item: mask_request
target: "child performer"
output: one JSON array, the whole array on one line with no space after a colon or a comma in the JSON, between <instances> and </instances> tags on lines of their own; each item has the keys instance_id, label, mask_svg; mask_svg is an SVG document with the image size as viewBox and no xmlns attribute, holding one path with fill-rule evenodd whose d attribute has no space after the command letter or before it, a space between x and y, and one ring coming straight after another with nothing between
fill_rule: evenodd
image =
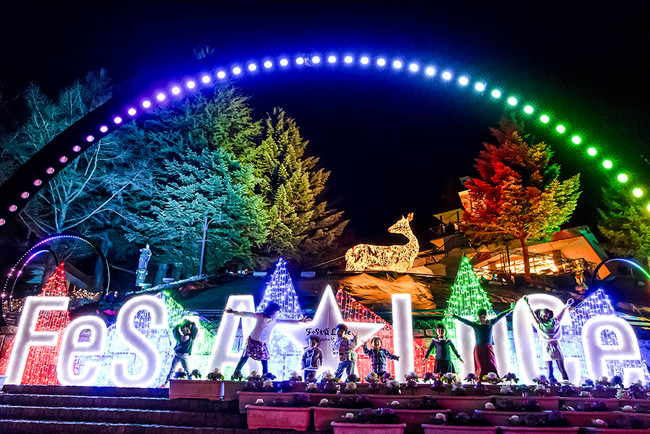
<instances>
[{"instance_id":1,"label":"child performer","mask_svg":"<svg viewBox=\"0 0 650 434\"><path fill-rule=\"evenodd\" d=\"M372 372L374 372L381 378L386 373L387 359L395 360L399 361L400 356L397 356L388 351L387 349L381 348L381 338L377 336L370 339L370 342L373 348L369 349L367 347L367 342L363 342L363 351L365 355L369 356L371 360Z\"/></svg>"},{"instance_id":2,"label":"child performer","mask_svg":"<svg viewBox=\"0 0 650 434\"><path fill-rule=\"evenodd\" d=\"M276 317L281 308L277 303L270 302L262 313L257 313L241 312L235 311L230 308L226 308L225 312L244 317L256 318L256 322L255 326L249 336L247 342L245 349L235 369L233 376L234 379L240 376L242 368L249 357L262 362L263 375L268 373L268 361L270 357L267 345L270 339L273 329L277 323L295 323L307 321L306 317L300 320L277 320Z\"/></svg>"},{"instance_id":3,"label":"child performer","mask_svg":"<svg viewBox=\"0 0 650 434\"><path fill-rule=\"evenodd\" d=\"M190 372L188 361L189 356L190 356L193 344L198 332L198 327L192 321L186 320L173 329L173 334L177 343L174 348L175 355L172 361L170 371L165 382L166 385L172 376L178 363L180 363L187 376L189 376Z\"/></svg>"},{"instance_id":4,"label":"child performer","mask_svg":"<svg viewBox=\"0 0 650 434\"><path fill-rule=\"evenodd\" d=\"M444 336L446 331L444 324L438 323L435 328L437 336L433 338L425 355L423 360L426 360L435 348L435 359L434 374L439 374L443 375L447 373L454 373L456 372L451 361L451 350L462 363L464 363L463 359L458 353L452 341Z\"/></svg>"},{"instance_id":5,"label":"child performer","mask_svg":"<svg viewBox=\"0 0 650 434\"><path fill-rule=\"evenodd\" d=\"M310 345L304 352L302 358L302 368L304 371L304 380L307 382L311 382L315 381L317 371L322 366L323 360L323 351L319 348L320 340L319 336L315 335L309 336Z\"/></svg>"},{"instance_id":6,"label":"child performer","mask_svg":"<svg viewBox=\"0 0 650 434\"><path fill-rule=\"evenodd\" d=\"M452 317L469 326L474 330L475 336L474 361L475 367L475 375L480 379L492 372L498 374L495 355L493 348L494 343L492 333L493 326L502 318L511 313L514 308L514 303L511 303L510 309L504 311L491 320L487 320L487 312L485 308L477 310L478 322L473 322L454 314L446 313L445 316Z\"/></svg>"},{"instance_id":7,"label":"child performer","mask_svg":"<svg viewBox=\"0 0 650 434\"><path fill-rule=\"evenodd\" d=\"M544 350L543 359L546 363L548 370L549 380L554 380L553 365L553 361L556 361L563 379L568 382L569 378L564 363L564 357L560 345L559 340L561 336L561 328L560 324L563 316L567 310L573 303L574 299L568 299L565 305L556 318L554 318L554 312L550 309L538 309L533 311L529 303L527 295L523 297L528 306L533 318L537 324L537 330L542 342Z\"/></svg>"},{"instance_id":8,"label":"child performer","mask_svg":"<svg viewBox=\"0 0 650 434\"><path fill-rule=\"evenodd\" d=\"M337 338L332 343L332 351L337 354L340 362L335 373L335 377L340 378L345 369L347 377L352 374L354 368L353 364L356 359L356 355L353 350L357 343L357 339L358 333L353 335L353 339L349 340L345 335L349 334L348 327L342 323L336 326L337 334Z\"/></svg>"}]
</instances>

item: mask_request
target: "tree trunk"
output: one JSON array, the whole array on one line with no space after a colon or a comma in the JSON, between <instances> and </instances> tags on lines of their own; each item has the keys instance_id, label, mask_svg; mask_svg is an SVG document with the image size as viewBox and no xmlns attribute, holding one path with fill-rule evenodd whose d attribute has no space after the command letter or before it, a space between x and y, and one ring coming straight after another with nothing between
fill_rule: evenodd
<instances>
[{"instance_id":1,"label":"tree trunk","mask_svg":"<svg viewBox=\"0 0 650 434\"><path fill-rule=\"evenodd\" d=\"M94 273L94 291L99 292L103 290L104 283L105 279L104 270L104 264L98 254L95 264ZM108 253L108 250L110 246L110 242L106 239L102 239L99 247L104 255L105 257Z\"/></svg>"},{"instance_id":2,"label":"tree trunk","mask_svg":"<svg viewBox=\"0 0 650 434\"><path fill-rule=\"evenodd\" d=\"M525 278L530 281L531 276L529 260L529 254L525 238L521 237L519 240L521 244L523 257L524 269Z\"/></svg>"}]
</instances>

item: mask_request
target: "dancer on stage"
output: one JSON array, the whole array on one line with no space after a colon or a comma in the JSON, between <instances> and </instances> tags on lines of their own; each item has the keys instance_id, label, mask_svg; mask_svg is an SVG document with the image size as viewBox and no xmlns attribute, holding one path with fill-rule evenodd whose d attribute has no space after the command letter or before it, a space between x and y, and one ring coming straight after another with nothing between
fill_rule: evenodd
<instances>
[{"instance_id":1,"label":"dancer on stage","mask_svg":"<svg viewBox=\"0 0 650 434\"><path fill-rule=\"evenodd\" d=\"M363 342L363 351L371 360L372 372L375 372L380 378L387 372L387 359L399 361L400 356L396 356L386 349L381 347L382 342L380 336L375 336L369 340L373 348L369 349L367 347L367 342Z\"/></svg>"},{"instance_id":2,"label":"dancer on stage","mask_svg":"<svg viewBox=\"0 0 650 434\"><path fill-rule=\"evenodd\" d=\"M493 348L494 343L492 333L493 326L502 318L511 313L514 308L514 303L511 303L510 309L504 311L491 320L487 320L487 312L485 308L477 310L478 322L473 322L454 314L446 313L445 316L452 317L469 326L474 330L475 336L474 360L475 368L475 374L477 378L482 380L484 376L492 372L498 374L495 355Z\"/></svg>"},{"instance_id":3,"label":"dancer on stage","mask_svg":"<svg viewBox=\"0 0 650 434\"><path fill-rule=\"evenodd\" d=\"M537 330L542 342L544 350L543 357L548 369L548 377L551 381L555 380L553 369L553 362L554 360L557 364L564 381L570 381L564 363L564 357L560 345L559 340L561 336L561 328L560 324L563 316L567 310L573 303L574 299L568 299L565 305L555 319L553 310L546 308L533 311L529 303L527 296L524 296L524 300L528 306L531 313L537 325Z\"/></svg>"},{"instance_id":4,"label":"dancer on stage","mask_svg":"<svg viewBox=\"0 0 650 434\"><path fill-rule=\"evenodd\" d=\"M172 361L170 370L165 382L165 384L169 381L173 374L176 366L180 363L188 378L190 374L190 370L188 362L188 359L191 354L193 344L198 332L198 328L195 323L188 320L185 320L178 326L174 328L173 333L175 339L177 343L174 348L175 355Z\"/></svg>"},{"instance_id":5,"label":"dancer on stage","mask_svg":"<svg viewBox=\"0 0 650 434\"><path fill-rule=\"evenodd\" d=\"M445 337L446 329L443 323L438 323L435 328L437 336L433 338L423 359L425 361L435 349L435 363L433 373L443 375L447 373L454 373L456 372L453 364L451 360L451 352L453 352L460 361L461 363L465 363L457 351L452 341Z\"/></svg>"},{"instance_id":6,"label":"dancer on stage","mask_svg":"<svg viewBox=\"0 0 650 434\"><path fill-rule=\"evenodd\" d=\"M300 320L279 320L275 318L280 310L280 306L276 303L270 302L262 313L239 312L227 307L225 312L244 317L256 318L256 324L248 338L245 349L236 367L232 378L235 379L241 377L241 370L249 357L260 361L262 365L263 374L268 373L268 361L270 357L267 345L270 339L273 329L277 323L295 323L308 321L307 317Z\"/></svg>"},{"instance_id":7,"label":"dancer on stage","mask_svg":"<svg viewBox=\"0 0 650 434\"><path fill-rule=\"evenodd\" d=\"M311 335L309 338L310 346L304 351L301 362L302 368L304 371L304 380L307 382L315 382L318 369L322 366L323 360L323 351L319 348L320 342L320 337L316 335Z\"/></svg>"},{"instance_id":8,"label":"dancer on stage","mask_svg":"<svg viewBox=\"0 0 650 434\"><path fill-rule=\"evenodd\" d=\"M336 327L337 337L332 343L331 347L334 354L338 356L339 360L339 364L334 375L335 377L341 379L342 372L345 370L348 377L353 373L354 373L356 360L356 353L354 352L354 348L357 344L357 339L358 333L354 334L351 341L347 336L349 333L348 327L342 323Z\"/></svg>"}]
</instances>

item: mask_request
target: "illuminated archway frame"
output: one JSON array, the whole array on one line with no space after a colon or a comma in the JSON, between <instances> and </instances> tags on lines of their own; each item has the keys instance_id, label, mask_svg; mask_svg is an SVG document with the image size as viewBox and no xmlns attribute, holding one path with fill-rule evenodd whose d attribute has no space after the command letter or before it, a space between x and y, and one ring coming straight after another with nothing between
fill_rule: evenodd
<instances>
[{"instance_id":1,"label":"illuminated archway frame","mask_svg":"<svg viewBox=\"0 0 650 434\"><path fill-rule=\"evenodd\" d=\"M93 248L100 258L106 274L106 284L102 294L103 295L107 292L110 286L110 270L107 259L99 247L91 240L85 236L73 234L58 234L43 239L26 251L19 259L10 270L7 276L0 298L2 300L8 296L9 308L11 312L11 302L16 283L25 267L35 258L42 253L49 252L53 257L58 266L58 257L50 248L42 248L38 250L41 246L60 239L72 239L85 242ZM8 291L10 281L14 281L12 282L9 293ZM1 308L0 311L4 315Z\"/></svg>"},{"instance_id":2,"label":"illuminated archway frame","mask_svg":"<svg viewBox=\"0 0 650 434\"><path fill-rule=\"evenodd\" d=\"M495 101L503 101L508 109L520 108L525 115L537 118L539 124L554 129L558 135L568 137L568 143L572 146L583 145L584 139L576 132L571 132L567 126L551 117L551 111L543 111L532 103L526 103L516 92L507 93L502 89L490 86L484 80L473 80L467 75L460 75L451 70L416 61L406 62L398 57L391 58L378 56L330 53L324 54L319 53L307 56L264 58L259 61L252 61L233 64L229 68L215 69L211 72L172 82L166 87L160 86L157 91L149 92L150 97L114 109L115 101L107 103L90 113L56 137L17 171L0 189L0 226L22 209L36 193L73 160L104 136L119 128L127 122L149 112L158 105L182 100L184 95L191 94L202 88L231 79L279 70L314 68L356 67L364 69L389 70L396 72L406 71L412 78L440 79L444 83L456 83L459 88L472 88L475 93ZM640 186L635 186L630 193L637 198L643 197L644 192ZM612 159L604 158L601 165L607 170L614 169ZM595 146L589 146L585 152L594 159L599 153ZM630 182L630 177L622 172L617 174L618 181L624 184ZM20 178L30 176L30 182ZM646 206L650 213L650 202Z\"/></svg>"}]
</instances>

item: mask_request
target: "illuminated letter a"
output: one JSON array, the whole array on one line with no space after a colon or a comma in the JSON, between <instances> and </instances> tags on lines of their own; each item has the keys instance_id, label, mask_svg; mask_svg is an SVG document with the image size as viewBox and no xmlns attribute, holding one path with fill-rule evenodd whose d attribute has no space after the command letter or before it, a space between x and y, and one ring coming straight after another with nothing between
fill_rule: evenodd
<instances>
[{"instance_id":1,"label":"illuminated letter a","mask_svg":"<svg viewBox=\"0 0 650 434\"><path fill-rule=\"evenodd\" d=\"M240 354L234 354L232 350L238 327L240 318L232 314L228 314L224 312L213 346L212 352L208 366L210 370L217 368L224 372L227 365L235 365L240 358ZM226 306L231 308L236 311L255 312L253 295L241 295L239 296L230 296ZM244 340L250 333L255 323L255 318L241 317L242 325L242 329Z\"/></svg>"}]
</instances>

